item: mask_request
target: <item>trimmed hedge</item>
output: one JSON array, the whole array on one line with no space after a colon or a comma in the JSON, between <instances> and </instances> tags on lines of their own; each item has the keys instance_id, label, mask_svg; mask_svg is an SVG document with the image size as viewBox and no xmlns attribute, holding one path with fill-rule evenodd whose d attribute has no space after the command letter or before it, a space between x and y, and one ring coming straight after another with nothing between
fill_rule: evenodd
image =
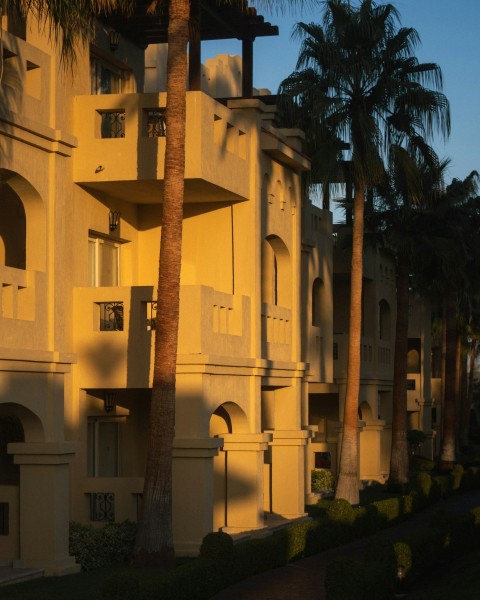
<instances>
[{"instance_id":1,"label":"trimmed hedge","mask_svg":"<svg viewBox=\"0 0 480 600\"><path fill-rule=\"evenodd\" d=\"M367 535L373 534L446 495L458 490L480 487L480 468L469 468L461 472L457 471L452 474L432 477L427 473L422 473L417 477L411 494L374 502L366 507L356 508L341 500L333 500L325 513L314 520L298 523L262 539L252 539L235 545L225 533L208 534L204 539L200 557L165 573L154 576L146 583L142 583L137 598L144 600L206 600L229 585L263 571L278 567L298 558L311 555ZM358 584L354 596L348 596L346 592L339 596L328 596L329 600L353 598L359 600L364 597L379 600L390 597L382 594L391 593L393 566L392 556L393 548L387 553L385 542L376 540L372 544L378 544L367 552L367 566L361 565L362 576L358 580L358 569L350 565L348 573L341 569L342 589L347 586L346 581L354 578ZM428 534L395 546L396 559L410 573L420 564L425 565L438 559L437 548L445 543L445 533L437 527L432 527ZM460 547L466 531L463 524L453 536L450 530L450 552ZM117 600L117 596L108 594L108 590L102 590L104 600ZM327 581L334 582L335 576L331 570ZM328 583L331 590L340 583ZM382 585L375 590L377 581L382 581ZM480 508L475 518L480 522Z\"/></svg>"},{"instance_id":2,"label":"trimmed hedge","mask_svg":"<svg viewBox=\"0 0 480 600\"><path fill-rule=\"evenodd\" d=\"M70 523L69 552L81 566L82 571L87 571L125 561L132 553L138 524L130 521L125 521L121 523L110 523L102 527L95 527L74 522Z\"/></svg>"}]
</instances>

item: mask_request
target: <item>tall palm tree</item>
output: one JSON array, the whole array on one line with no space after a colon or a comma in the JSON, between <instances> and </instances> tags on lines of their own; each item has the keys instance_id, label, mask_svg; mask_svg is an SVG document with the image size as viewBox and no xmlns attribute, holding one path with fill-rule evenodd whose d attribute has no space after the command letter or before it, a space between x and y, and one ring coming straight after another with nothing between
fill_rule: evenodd
<instances>
[{"instance_id":1,"label":"tall palm tree","mask_svg":"<svg viewBox=\"0 0 480 600\"><path fill-rule=\"evenodd\" d=\"M144 563L169 562L174 558L172 522L172 454L175 419L175 398L182 234L185 160L187 52L191 0L168 0L168 15L167 99L166 114L168 134L166 140L164 193L155 338L154 373L148 440L147 463L143 495L143 507L135 545L135 561ZM286 9L309 1L258 0L251 3L266 8ZM217 0L219 4L239 4L248 10L247 3L236 0Z\"/></svg>"},{"instance_id":2,"label":"tall palm tree","mask_svg":"<svg viewBox=\"0 0 480 600\"><path fill-rule=\"evenodd\" d=\"M419 276L425 289L432 295L443 299L444 355L444 367L441 464L445 469L451 468L456 459L457 429L457 406L459 402L457 395L457 345L461 307L470 304L469 296L476 293L475 288L480 261L478 245L478 232L480 225L480 199L477 195L478 183L478 174L474 171L462 181L454 179L441 196L438 203L433 207L424 231L425 240L429 240L430 251L426 250L422 257L422 266Z\"/></svg>"},{"instance_id":3,"label":"tall palm tree","mask_svg":"<svg viewBox=\"0 0 480 600\"><path fill-rule=\"evenodd\" d=\"M442 99L431 105L441 84L441 73L435 64L419 64L412 53L419 39L415 29L397 28L398 14L393 4L377 5L371 0L362 0L356 8L345 0L327 0L322 25L298 23L298 35L303 39L296 72L282 83L281 91L292 96L314 113L323 124L350 147L349 155L353 187L353 209L354 213L351 270L348 366L339 475L336 492L336 498L344 498L355 505L359 499L358 451L358 402L360 379L361 302L362 294L364 218L365 190L382 181L385 160L393 130L397 134L404 133L404 115L415 115L407 121L409 126L419 123L428 136L437 128L445 132L449 130L448 104ZM430 83L435 90L425 88ZM438 110L439 103L444 110Z\"/></svg>"},{"instance_id":4,"label":"tall palm tree","mask_svg":"<svg viewBox=\"0 0 480 600\"><path fill-rule=\"evenodd\" d=\"M407 433L407 386L408 320L411 282L418 256L422 256L426 241L424 236L425 224L429 210L443 189L443 175L449 161L440 162L431 148L415 137L409 147L393 146L390 153L390 164L385 185L379 187L380 198L375 211L368 215L367 226L378 245L389 248L393 253L396 263L396 310L394 365L392 400L392 441L388 485L403 492L408 484L409 459Z\"/></svg>"}]
</instances>

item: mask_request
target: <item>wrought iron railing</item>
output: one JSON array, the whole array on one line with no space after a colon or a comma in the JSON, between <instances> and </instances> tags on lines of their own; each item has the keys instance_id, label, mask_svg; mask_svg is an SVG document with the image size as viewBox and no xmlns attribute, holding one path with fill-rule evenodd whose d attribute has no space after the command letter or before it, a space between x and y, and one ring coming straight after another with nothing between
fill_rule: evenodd
<instances>
[{"instance_id":1,"label":"wrought iron railing","mask_svg":"<svg viewBox=\"0 0 480 600\"><path fill-rule=\"evenodd\" d=\"M111 492L97 492L93 493L90 493L90 521L108 521L110 522L115 520L115 494Z\"/></svg>"},{"instance_id":2,"label":"wrought iron railing","mask_svg":"<svg viewBox=\"0 0 480 600\"><path fill-rule=\"evenodd\" d=\"M121 110L115 111L100 111L101 121L101 138L121 138L125 137L125 111Z\"/></svg>"},{"instance_id":3,"label":"wrought iron railing","mask_svg":"<svg viewBox=\"0 0 480 600\"><path fill-rule=\"evenodd\" d=\"M111 301L109 302L102 302L98 303L100 310L100 331L124 331L124 303L119 301Z\"/></svg>"},{"instance_id":4,"label":"wrought iron railing","mask_svg":"<svg viewBox=\"0 0 480 600\"><path fill-rule=\"evenodd\" d=\"M166 137L166 113L165 109L145 109L146 133L146 137Z\"/></svg>"}]
</instances>

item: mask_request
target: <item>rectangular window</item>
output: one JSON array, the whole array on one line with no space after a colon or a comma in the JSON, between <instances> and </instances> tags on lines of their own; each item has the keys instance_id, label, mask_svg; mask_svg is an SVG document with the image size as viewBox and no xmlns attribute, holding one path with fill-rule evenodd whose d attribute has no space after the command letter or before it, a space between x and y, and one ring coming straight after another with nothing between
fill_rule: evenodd
<instances>
[{"instance_id":1,"label":"rectangular window","mask_svg":"<svg viewBox=\"0 0 480 600\"><path fill-rule=\"evenodd\" d=\"M119 423L117 420L96 418L89 418L87 428L87 477L118 477L119 473Z\"/></svg>"},{"instance_id":2,"label":"rectangular window","mask_svg":"<svg viewBox=\"0 0 480 600\"><path fill-rule=\"evenodd\" d=\"M105 94L117 94L122 92L122 71L113 65L109 64L97 57L91 55L90 62L91 84L91 93L96 95Z\"/></svg>"},{"instance_id":3,"label":"rectangular window","mask_svg":"<svg viewBox=\"0 0 480 600\"><path fill-rule=\"evenodd\" d=\"M93 287L99 287L118 286L120 278L119 275L119 267L120 243L104 238L91 236L89 239L89 285Z\"/></svg>"}]
</instances>

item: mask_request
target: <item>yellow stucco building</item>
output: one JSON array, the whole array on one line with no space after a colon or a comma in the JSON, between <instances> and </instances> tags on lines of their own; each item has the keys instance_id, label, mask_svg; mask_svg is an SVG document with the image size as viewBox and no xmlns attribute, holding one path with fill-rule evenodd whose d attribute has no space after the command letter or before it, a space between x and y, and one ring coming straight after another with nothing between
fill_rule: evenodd
<instances>
[{"instance_id":1,"label":"yellow stucco building","mask_svg":"<svg viewBox=\"0 0 480 600\"><path fill-rule=\"evenodd\" d=\"M97 24L95 42L79 53L73 73L60 67L58 52L36 27L9 16L3 18L3 68L0 113L0 465L0 559L14 565L44 568L47 574L64 574L78 569L68 552L68 523L136 519L141 505L151 384L154 326L166 129L161 46L151 46L145 59L145 45L162 39L137 38L117 22L120 38L111 43L111 25ZM301 175L310 165L302 150L302 132L277 127L273 98L254 94L240 59L222 56L202 67L191 62L187 102L186 177L174 458L174 541L177 554L196 554L205 533L220 529L234 534L261 529L280 520L302 518L310 493L310 470L317 465L337 469L345 375L347 282L348 267L336 255L331 213L302 200ZM383 480L387 467L394 310L393 267L378 253L366 270L368 304L377 308L366 321L360 414L361 478ZM270 25L250 19L258 36L276 33ZM249 56L251 40L245 35L245 56Z\"/></svg>"}]
</instances>

